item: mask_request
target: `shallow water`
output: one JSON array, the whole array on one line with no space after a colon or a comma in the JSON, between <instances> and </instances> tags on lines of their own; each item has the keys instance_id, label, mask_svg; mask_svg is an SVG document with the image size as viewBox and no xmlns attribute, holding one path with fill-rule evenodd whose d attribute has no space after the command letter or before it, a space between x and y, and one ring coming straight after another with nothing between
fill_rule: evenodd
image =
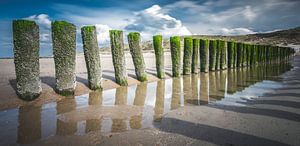
<instances>
[{"instance_id":1,"label":"shallow water","mask_svg":"<svg viewBox=\"0 0 300 146\"><path fill-rule=\"evenodd\" d=\"M159 124L164 114L183 106L199 106L209 104L220 104L236 106L243 106L247 101L272 92L278 88L282 87L280 75L293 68L290 64L286 63L272 65L263 65L251 68L244 68L227 70L214 72L189 75L178 78L167 79L149 83L142 83L137 85L102 91L95 91L88 94L74 97L70 97L57 102L45 104L41 106L33 105L22 106L18 108L0 111L0 145L30 144L42 139L46 139L55 135L63 136L70 135L84 135L92 131L98 131L104 133L121 132L133 129L153 128L155 124Z\"/></svg>"}]
</instances>

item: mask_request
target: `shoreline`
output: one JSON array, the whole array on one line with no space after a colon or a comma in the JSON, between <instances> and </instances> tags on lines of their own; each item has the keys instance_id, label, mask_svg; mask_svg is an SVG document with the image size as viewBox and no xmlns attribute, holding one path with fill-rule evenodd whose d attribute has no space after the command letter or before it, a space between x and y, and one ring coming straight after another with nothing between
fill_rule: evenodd
<instances>
[{"instance_id":1,"label":"shoreline","mask_svg":"<svg viewBox=\"0 0 300 146\"><path fill-rule=\"evenodd\" d=\"M42 85L42 92L40 96L36 99L32 101L24 101L19 99L15 91L16 89L15 70L14 63L13 59L0 59L0 68L2 69L0 72L0 110L4 110L29 104L42 104L55 101L58 101L67 97L65 97L58 94L53 90L55 86L55 74L54 59L50 57L51 58L40 58L40 77ZM85 61L83 53L79 53L76 57L76 83L75 96L77 96L89 93L91 91L88 87L87 73ZM121 86L115 83L114 72L112 60L111 55L107 53L103 54L101 53L102 82L101 84L104 91L105 90L116 88ZM143 53L147 69L146 70L148 77L148 81L146 82L151 82L159 80L156 76L155 58L154 53L145 52L147 53ZM130 53L126 52L125 54L126 58L126 62L128 77L128 86L138 84L140 83L136 78L134 67ZM171 72L171 59L170 52L165 52L165 60L166 78L170 78Z\"/></svg>"}]
</instances>

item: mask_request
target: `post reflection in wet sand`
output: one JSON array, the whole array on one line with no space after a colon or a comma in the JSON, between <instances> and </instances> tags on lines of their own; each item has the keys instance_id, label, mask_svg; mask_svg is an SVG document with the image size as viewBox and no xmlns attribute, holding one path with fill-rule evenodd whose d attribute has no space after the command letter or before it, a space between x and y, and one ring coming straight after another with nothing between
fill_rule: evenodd
<instances>
[{"instance_id":1,"label":"post reflection in wet sand","mask_svg":"<svg viewBox=\"0 0 300 146\"><path fill-rule=\"evenodd\" d=\"M209 86L210 81L209 74L207 73L201 73L200 76L200 100L201 104L208 104L209 100L209 90L210 84Z\"/></svg>"},{"instance_id":2,"label":"post reflection in wet sand","mask_svg":"<svg viewBox=\"0 0 300 146\"><path fill-rule=\"evenodd\" d=\"M193 102L192 96L192 92L191 79L191 75L184 75L182 76L183 84L183 93L184 101L185 105L190 102Z\"/></svg>"},{"instance_id":3,"label":"post reflection in wet sand","mask_svg":"<svg viewBox=\"0 0 300 146\"><path fill-rule=\"evenodd\" d=\"M88 102L90 106L100 106L102 103L102 92L98 90L97 91L93 91L89 93L89 100ZM85 132L88 133L92 131L96 131L101 130L101 119L89 119L87 120L86 121L86 125Z\"/></svg>"},{"instance_id":4,"label":"post reflection in wet sand","mask_svg":"<svg viewBox=\"0 0 300 146\"><path fill-rule=\"evenodd\" d=\"M29 144L40 139L41 139L41 107L39 106L26 105L19 108L19 120L18 133L17 142L20 144Z\"/></svg>"},{"instance_id":5,"label":"post reflection in wet sand","mask_svg":"<svg viewBox=\"0 0 300 146\"><path fill-rule=\"evenodd\" d=\"M65 136L66 135L72 135L76 133L77 129L77 122L65 122L59 119L57 119L57 120L56 134L59 135ZM76 101L74 97L70 97L61 100L57 102L56 111L57 109L57 115L62 114L76 110Z\"/></svg>"},{"instance_id":6,"label":"post reflection in wet sand","mask_svg":"<svg viewBox=\"0 0 300 146\"><path fill-rule=\"evenodd\" d=\"M192 87L191 90L192 88L192 100L195 102L191 103L195 105L200 105L200 101L199 92L200 88L199 90L200 86L199 75L197 74L192 74L192 79L191 83Z\"/></svg>"},{"instance_id":7,"label":"post reflection in wet sand","mask_svg":"<svg viewBox=\"0 0 300 146\"><path fill-rule=\"evenodd\" d=\"M180 107L181 89L181 78L173 78L172 81L172 91L171 106L171 110L176 109Z\"/></svg>"},{"instance_id":8,"label":"post reflection in wet sand","mask_svg":"<svg viewBox=\"0 0 300 146\"><path fill-rule=\"evenodd\" d=\"M157 82L156 95L156 99L154 111L154 121L157 122L161 121L162 116L164 112L164 105L165 89L165 80L160 80Z\"/></svg>"},{"instance_id":9,"label":"post reflection in wet sand","mask_svg":"<svg viewBox=\"0 0 300 146\"><path fill-rule=\"evenodd\" d=\"M19 110L14 110L18 116L18 124L10 125L6 127L16 127L17 131L5 131L11 134L15 133L18 139L5 139L10 142L3 142L12 145L16 143L21 144L31 144L41 139L47 138L56 135L62 136L88 133L94 131L109 133L112 132L120 132L132 129L139 129L153 126L154 122L160 122L164 114L170 110L176 109L183 105L183 100L186 106L195 105L201 105L209 103L232 102L236 99L240 99L247 96L252 97L261 95L265 92L272 91L270 85L281 79L280 75L293 67L288 63L272 65L274 64L259 65L252 67L232 69L207 73L194 74L150 83L142 83L135 86L121 87L105 91L93 91L86 95L75 97L69 97L56 102L41 106L30 105L19 107ZM1 115L8 117L13 113L4 111ZM59 117L69 116L67 120ZM96 112L92 115L85 111ZM108 104L104 104L104 102L112 102ZM99 113L99 117L94 115ZM267 80L269 82L261 82ZM259 92L252 92L259 90ZM77 114L84 114L79 116ZM12 122L7 124L14 124Z\"/></svg>"},{"instance_id":10,"label":"post reflection in wet sand","mask_svg":"<svg viewBox=\"0 0 300 146\"><path fill-rule=\"evenodd\" d=\"M137 86L135 94L134 102L133 104L137 106L144 106L147 93L147 85L146 83L142 83L138 85ZM138 114L140 115L135 115L130 117L130 125L131 129L140 129L142 126L142 113Z\"/></svg>"},{"instance_id":11,"label":"post reflection in wet sand","mask_svg":"<svg viewBox=\"0 0 300 146\"><path fill-rule=\"evenodd\" d=\"M123 86L116 88L115 101L115 105L125 105L127 104L128 88L129 87ZM111 132L120 132L125 131L127 130L127 126L126 119L116 118L117 119L112 119L112 127Z\"/></svg>"}]
</instances>

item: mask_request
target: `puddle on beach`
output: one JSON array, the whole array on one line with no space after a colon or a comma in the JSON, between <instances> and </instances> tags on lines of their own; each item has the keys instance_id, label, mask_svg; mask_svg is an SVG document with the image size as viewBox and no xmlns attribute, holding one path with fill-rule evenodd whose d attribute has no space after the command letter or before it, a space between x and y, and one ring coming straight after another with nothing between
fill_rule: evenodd
<instances>
[{"instance_id":1,"label":"puddle on beach","mask_svg":"<svg viewBox=\"0 0 300 146\"><path fill-rule=\"evenodd\" d=\"M19 107L19 108L0 111L0 126L1 130L0 137L0 145L30 144L39 140L43 140L53 136L84 135L92 131L98 131L103 133L120 132L135 129L150 128L159 123L163 115L182 106L199 106L209 104L221 104L243 106L243 102L256 98L264 94L269 93L282 86L278 76L291 69L291 65L287 63L282 64L257 66L252 68L244 68L228 70L184 76L180 78L175 78L125 87L120 87L116 89L106 90L102 92L98 91L91 92L88 94L64 99L60 101L46 104L39 106L30 105Z\"/></svg>"}]
</instances>

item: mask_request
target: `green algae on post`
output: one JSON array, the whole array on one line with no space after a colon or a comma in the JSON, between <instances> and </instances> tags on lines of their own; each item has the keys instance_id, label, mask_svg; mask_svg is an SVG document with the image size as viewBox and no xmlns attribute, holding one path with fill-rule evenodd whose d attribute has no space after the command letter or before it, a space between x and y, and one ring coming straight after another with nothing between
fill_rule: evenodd
<instances>
[{"instance_id":1,"label":"green algae on post","mask_svg":"<svg viewBox=\"0 0 300 146\"><path fill-rule=\"evenodd\" d=\"M12 24L13 30L13 40L14 48L13 46L16 78L17 86L17 93L19 97L24 100L28 100L29 101L37 98L40 94L42 90L41 85L41 81L39 75L40 75L39 60L39 28L37 24L33 21L25 20L14 20Z\"/></svg>"},{"instance_id":2,"label":"green algae on post","mask_svg":"<svg viewBox=\"0 0 300 146\"><path fill-rule=\"evenodd\" d=\"M220 42L219 47L221 52L220 53L220 69L225 70L223 69L227 69L227 42L226 42L222 40L220 41L218 42Z\"/></svg>"},{"instance_id":3,"label":"green algae on post","mask_svg":"<svg viewBox=\"0 0 300 146\"><path fill-rule=\"evenodd\" d=\"M56 92L60 94L65 96L69 95L73 95L76 85L76 75L75 71L76 61L76 26L72 24L65 21L56 21L52 22L52 32L53 50L55 66L56 86Z\"/></svg>"},{"instance_id":4,"label":"green algae on post","mask_svg":"<svg viewBox=\"0 0 300 146\"><path fill-rule=\"evenodd\" d=\"M182 74L180 74L181 69L181 65L180 60L181 62L181 56L180 41L180 37L178 36L172 36L174 37L170 37L170 46L172 62L172 76L174 77L178 77Z\"/></svg>"},{"instance_id":5,"label":"green algae on post","mask_svg":"<svg viewBox=\"0 0 300 146\"><path fill-rule=\"evenodd\" d=\"M156 64L157 77L161 79L165 77L164 62L164 50L162 46L162 36L160 35L155 35L157 36L153 36L153 45L155 54Z\"/></svg>"},{"instance_id":6,"label":"green algae on post","mask_svg":"<svg viewBox=\"0 0 300 146\"><path fill-rule=\"evenodd\" d=\"M193 43L193 39L190 37L185 37L184 40L184 49L183 64L183 75L187 75L191 73L191 65L192 59Z\"/></svg>"},{"instance_id":7,"label":"green algae on post","mask_svg":"<svg viewBox=\"0 0 300 146\"><path fill-rule=\"evenodd\" d=\"M243 56L242 59L242 67L246 67L247 65L247 44L243 43L242 52L243 53L242 56Z\"/></svg>"},{"instance_id":8,"label":"green algae on post","mask_svg":"<svg viewBox=\"0 0 300 146\"><path fill-rule=\"evenodd\" d=\"M227 47L228 59L228 63L227 61L228 68L233 68L234 64L234 42L227 42Z\"/></svg>"},{"instance_id":9,"label":"green algae on post","mask_svg":"<svg viewBox=\"0 0 300 146\"><path fill-rule=\"evenodd\" d=\"M119 30L111 30L109 31L110 35L110 41L111 47L112 57L114 68L116 83L117 83L122 86L127 86L128 84L127 79L127 75L125 57L124 48L123 35L123 31Z\"/></svg>"},{"instance_id":10,"label":"green algae on post","mask_svg":"<svg viewBox=\"0 0 300 146\"><path fill-rule=\"evenodd\" d=\"M200 56L200 71L203 72L208 72L209 70L209 40L204 39L200 39L200 50L199 48L200 52L199 50Z\"/></svg>"},{"instance_id":11,"label":"green algae on post","mask_svg":"<svg viewBox=\"0 0 300 146\"><path fill-rule=\"evenodd\" d=\"M144 58L142 52L142 50L140 46L140 34L137 32L132 32L128 34L128 42L130 51L133 61L135 68L135 72L138 80L142 82L145 81L147 81L147 75L145 71L145 65Z\"/></svg>"},{"instance_id":12,"label":"green algae on post","mask_svg":"<svg viewBox=\"0 0 300 146\"><path fill-rule=\"evenodd\" d=\"M198 72L199 64L199 53L200 47L199 49L200 41L199 39L193 39L193 45L192 60L192 73L198 73L199 71Z\"/></svg>"},{"instance_id":13,"label":"green algae on post","mask_svg":"<svg viewBox=\"0 0 300 146\"><path fill-rule=\"evenodd\" d=\"M235 42L233 42L233 47L234 47L233 51L234 49L233 58L233 68L236 68L237 66L237 43Z\"/></svg>"},{"instance_id":14,"label":"green algae on post","mask_svg":"<svg viewBox=\"0 0 300 146\"><path fill-rule=\"evenodd\" d=\"M243 56L242 51L242 43L238 42L237 45L237 62L236 60L237 64L237 67L242 67L242 54Z\"/></svg>"},{"instance_id":15,"label":"green algae on post","mask_svg":"<svg viewBox=\"0 0 300 146\"><path fill-rule=\"evenodd\" d=\"M215 40L210 40L209 43L209 69L210 71L214 71L215 70L216 62L216 55L217 41Z\"/></svg>"},{"instance_id":16,"label":"green algae on post","mask_svg":"<svg viewBox=\"0 0 300 146\"><path fill-rule=\"evenodd\" d=\"M220 44L221 40L217 40L216 43L216 59L215 70L220 70L220 63L221 49L219 45L221 44L221 42Z\"/></svg>"},{"instance_id":17,"label":"green algae on post","mask_svg":"<svg viewBox=\"0 0 300 146\"><path fill-rule=\"evenodd\" d=\"M89 88L93 90L100 89L101 89L101 80L102 76L101 67L100 55L100 51L98 46L97 37L96 27L94 26L85 26L81 28L81 31L83 46L84 53L86 64L87 69L88 77Z\"/></svg>"}]
</instances>

